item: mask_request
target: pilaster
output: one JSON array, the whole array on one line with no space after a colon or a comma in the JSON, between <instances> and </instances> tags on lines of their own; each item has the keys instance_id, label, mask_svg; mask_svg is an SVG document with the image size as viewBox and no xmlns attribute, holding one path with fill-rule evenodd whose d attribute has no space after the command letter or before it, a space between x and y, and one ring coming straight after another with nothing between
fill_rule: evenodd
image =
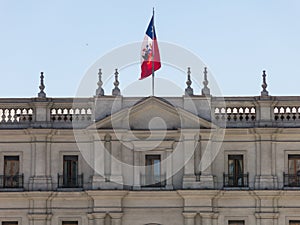
<instances>
[{"instance_id":1,"label":"pilaster","mask_svg":"<svg viewBox=\"0 0 300 225\"><path fill-rule=\"evenodd\" d=\"M51 143L50 143L53 131L49 129L44 129L42 130L30 130L28 131L31 138L31 163L32 161L31 168L31 175L29 179L29 190L52 190L52 177L50 173L50 166L51 158L50 160Z\"/></svg>"},{"instance_id":2,"label":"pilaster","mask_svg":"<svg viewBox=\"0 0 300 225\"><path fill-rule=\"evenodd\" d=\"M184 162L183 160L184 166L183 186L184 189L195 189L200 187L199 182L196 182L195 170L194 165L194 152L196 147L195 134L193 131L190 132L186 130L182 130L182 135L183 137L182 144L184 155Z\"/></svg>"}]
</instances>

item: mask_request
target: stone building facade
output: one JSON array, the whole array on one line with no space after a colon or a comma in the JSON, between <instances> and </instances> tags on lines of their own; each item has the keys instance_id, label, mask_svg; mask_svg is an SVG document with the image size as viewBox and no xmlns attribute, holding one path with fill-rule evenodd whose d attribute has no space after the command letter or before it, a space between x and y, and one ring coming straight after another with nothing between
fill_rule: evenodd
<instances>
[{"instance_id":1,"label":"stone building facade","mask_svg":"<svg viewBox=\"0 0 300 225\"><path fill-rule=\"evenodd\" d=\"M112 95L105 95L100 85L96 96L88 98L48 98L44 92L43 79L40 92L37 98L0 98L0 224L5 225L251 225L300 225L300 96L269 96L264 76L263 90L259 96L247 97L215 97L211 95L206 83L200 95L194 94L189 85L184 96L163 98L151 96L144 98L122 96L118 90Z\"/></svg>"}]
</instances>

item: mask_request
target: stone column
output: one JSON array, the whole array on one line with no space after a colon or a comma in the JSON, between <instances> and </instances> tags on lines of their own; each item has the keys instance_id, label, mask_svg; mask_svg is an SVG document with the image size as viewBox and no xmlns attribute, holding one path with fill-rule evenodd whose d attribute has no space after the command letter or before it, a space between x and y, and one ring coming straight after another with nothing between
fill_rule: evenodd
<instances>
[{"instance_id":1,"label":"stone column","mask_svg":"<svg viewBox=\"0 0 300 225\"><path fill-rule=\"evenodd\" d=\"M51 130L47 129L41 130L30 130L29 133L31 137L31 143L32 141L31 148L32 153L31 156L31 169L32 173L29 179L29 190L51 190L52 182L51 174L47 174L47 172L50 172L50 165L51 159L49 158L51 149L51 145L47 142L51 141Z\"/></svg>"},{"instance_id":2,"label":"stone column","mask_svg":"<svg viewBox=\"0 0 300 225\"><path fill-rule=\"evenodd\" d=\"M110 180L111 172L111 166L112 154L112 150L111 146L112 146L111 140L111 136L107 134L104 139L104 147L105 147L103 152L104 156L104 174L106 179Z\"/></svg>"},{"instance_id":3,"label":"stone column","mask_svg":"<svg viewBox=\"0 0 300 225\"><path fill-rule=\"evenodd\" d=\"M256 213L255 215L256 219L256 223L262 225L277 225L278 223L278 215L280 214L276 213Z\"/></svg>"},{"instance_id":4,"label":"stone column","mask_svg":"<svg viewBox=\"0 0 300 225\"><path fill-rule=\"evenodd\" d=\"M212 225L213 213L200 213L201 219L201 225Z\"/></svg>"},{"instance_id":5,"label":"stone column","mask_svg":"<svg viewBox=\"0 0 300 225\"><path fill-rule=\"evenodd\" d=\"M169 190L173 189L173 178L172 180L173 171L172 164L173 160L172 153L172 149L167 149L166 152L166 180L167 178L166 183L166 189L170 189Z\"/></svg>"},{"instance_id":6,"label":"stone column","mask_svg":"<svg viewBox=\"0 0 300 225\"><path fill-rule=\"evenodd\" d=\"M134 148L133 152L134 162L133 174L134 176L133 181L134 187L132 187L136 190L137 190L141 189L140 174L141 176L140 171L140 152L135 150Z\"/></svg>"},{"instance_id":7,"label":"stone column","mask_svg":"<svg viewBox=\"0 0 300 225\"><path fill-rule=\"evenodd\" d=\"M184 159L184 170L183 183L183 187L184 189L189 188L199 188L199 183L196 182L196 177L194 171L194 161L195 141L195 136L194 138L195 133L182 130L184 139L183 141Z\"/></svg>"},{"instance_id":8,"label":"stone column","mask_svg":"<svg viewBox=\"0 0 300 225\"><path fill-rule=\"evenodd\" d=\"M272 167L274 159L274 155L275 151L273 149L274 145L272 145L272 137L275 131L275 129L271 129L265 130L265 128L259 129L261 128L257 128L255 129L258 135L256 141L259 143L255 146L259 149L257 149L257 153L258 153L256 157L260 160L260 164L259 162L260 167L257 172L259 172L256 177L255 187L261 189L274 189L274 187L277 187L277 177L273 172Z\"/></svg>"},{"instance_id":9,"label":"stone column","mask_svg":"<svg viewBox=\"0 0 300 225\"><path fill-rule=\"evenodd\" d=\"M88 220L92 222L91 223L90 225L105 225L105 219L106 213L91 213L93 214L89 214L89 219L91 220Z\"/></svg>"},{"instance_id":10,"label":"stone column","mask_svg":"<svg viewBox=\"0 0 300 225\"><path fill-rule=\"evenodd\" d=\"M194 212L184 212L182 213L184 217L184 225L195 225L195 219L196 213Z\"/></svg>"},{"instance_id":11,"label":"stone column","mask_svg":"<svg viewBox=\"0 0 300 225\"><path fill-rule=\"evenodd\" d=\"M194 156L194 173L197 175L199 175L201 171L200 167L201 155L201 147L200 136L198 141L196 141L196 144Z\"/></svg>"},{"instance_id":12,"label":"stone column","mask_svg":"<svg viewBox=\"0 0 300 225\"><path fill-rule=\"evenodd\" d=\"M122 225L122 219L123 213L109 213L109 214L111 217L111 225Z\"/></svg>"},{"instance_id":13,"label":"stone column","mask_svg":"<svg viewBox=\"0 0 300 225\"><path fill-rule=\"evenodd\" d=\"M94 140L94 144L93 149L94 147L93 164L94 168L93 173L94 173L92 179L92 189L97 189L101 187L105 184L105 179L103 176L105 172L104 163L104 157L105 147L101 138L103 139L105 137L99 137L99 135L98 133L94 133L93 135L92 133Z\"/></svg>"},{"instance_id":14,"label":"stone column","mask_svg":"<svg viewBox=\"0 0 300 225\"><path fill-rule=\"evenodd\" d=\"M112 188L118 189L122 189L123 187L122 167L121 145L120 141L116 140L112 140L111 147L111 157L110 155L111 161L111 179L110 177L111 184L110 184Z\"/></svg>"},{"instance_id":15,"label":"stone column","mask_svg":"<svg viewBox=\"0 0 300 225\"><path fill-rule=\"evenodd\" d=\"M212 140L209 140L210 136L210 133L207 134L204 134L208 136L206 137L201 139L200 144L201 157L200 164L200 169L201 173L200 180L200 188L207 188L211 189L214 188L214 182L213 178L211 165L213 160L213 156L212 147L213 149L212 142L213 144Z\"/></svg>"},{"instance_id":16,"label":"stone column","mask_svg":"<svg viewBox=\"0 0 300 225\"><path fill-rule=\"evenodd\" d=\"M277 177L272 169L273 161L274 161L274 157L273 153L276 153L272 147L272 137L276 131L275 129L266 129L266 127L271 127L274 120L273 103L272 97L267 95L262 95L264 96L260 96L260 100L257 101L258 105L256 109L256 117L257 125L263 129L258 128L256 129L257 137L256 141L259 142L256 146L258 148L256 153L258 153L256 157L260 160L260 168L258 168L259 172L256 177L255 188L264 189L272 189L278 186L278 182Z\"/></svg>"},{"instance_id":17,"label":"stone column","mask_svg":"<svg viewBox=\"0 0 300 225\"><path fill-rule=\"evenodd\" d=\"M29 221L29 225L45 225L49 224L47 222L51 220L52 215L50 214L28 214Z\"/></svg>"}]
</instances>

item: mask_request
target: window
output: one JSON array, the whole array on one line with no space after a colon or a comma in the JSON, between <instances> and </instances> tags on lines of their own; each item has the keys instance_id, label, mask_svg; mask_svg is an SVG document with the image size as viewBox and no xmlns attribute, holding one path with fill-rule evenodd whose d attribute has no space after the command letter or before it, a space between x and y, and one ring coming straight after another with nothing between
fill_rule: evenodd
<instances>
[{"instance_id":1,"label":"window","mask_svg":"<svg viewBox=\"0 0 300 225\"><path fill-rule=\"evenodd\" d=\"M300 225L300 220L295 221L293 220L294 221L289 221L289 225Z\"/></svg>"},{"instance_id":2,"label":"window","mask_svg":"<svg viewBox=\"0 0 300 225\"><path fill-rule=\"evenodd\" d=\"M146 168L145 181L146 186L164 186L164 183L161 174L161 156L159 155L146 155L146 159L145 163Z\"/></svg>"},{"instance_id":3,"label":"window","mask_svg":"<svg viewBox=\"0 0 300 225\"><path fill-rule=\"evenodd\" d=\"M22 177L19 173L19 169L20 165L19 164L19 156L4 156L4 167L3 186L5 188L16 188L21 187L23 186Z\"/></svg>"},{"instance_id":4,"label":"window","mask_svg":"<svg viewBox=\"0 0 300 225\"><path fill-rule=\"evenodd\" d=\"M228 174L224 174L224 186L227 187L247 187L248 185L248 174L244 174L244 164L243 155L228 155Z\"/></svg>"},{"instance_id":5,"label":"window","mask_svg":"<svg viewBox=\"0 0 300 225\"><path fill-rule=\"evenodd\" d=\"M5 222L6 221L2 222L2 225L18 225L18 222L14 221L9 221Z\"/></svg>"},{"instance_id":6,"label":"window","mask_svg":"<svg viewBox=\"0 0 300 225\"><path fill-rule=\"evenodd\" d=\"M63 220L62 225L78 225L78 222L76 221L64 221Z\"/></svg>"},{"instance_id":7,"label":"window","mask_svg":"<svg viewBox=\"0 0 300 225\"><path fill-rule=\"evenodd\" d=\"M246 223L242 220L233 220L235 221L232 220L230 221L228 221L228 225L243 225Z\"/></svg>"},{"instance_id":8,"label":"window","mask_svg":"<svg viewBox=\"0 0 300 225\"><path fill-rule=\"evenodd\" d=\"M290 175L296 175L300 176L300 155L288 155L288 171Z\"/></svg>"},{"instance_id":9,"label":"window","mask_svg":"<svg viewBox=\"0 0 300 225\"><path fill-rule=\"evenodd\" d=\"M78 156L64 156L63 163L63 175L64 177L63 182L65 186L72 186L76 185L77 181L78 169Z\"/></svg>"},{"instance_id":10,"label":"window","mask_svg":"<svg viewBox=\"0 0 300 225\"><path fill-rule=\"evenodd\" d=\"M284 174L284 186L297 187L299 187L300 185L300 155L288 155L288 174Z\"/></svg>"},{"instance_id":11,"label":"window","mask_svg":"<svg viewBox=\"0 0 300 225\"><path fill-rule=\"evenodd\" d=\"M63 157L63 175L58 175L58 186L64 188L73 188L82 187L83 183L83 177L82 173L80 176L78 173L78 156L76 155L66 155L64 156Z\"/></svg>"}]
</instances>

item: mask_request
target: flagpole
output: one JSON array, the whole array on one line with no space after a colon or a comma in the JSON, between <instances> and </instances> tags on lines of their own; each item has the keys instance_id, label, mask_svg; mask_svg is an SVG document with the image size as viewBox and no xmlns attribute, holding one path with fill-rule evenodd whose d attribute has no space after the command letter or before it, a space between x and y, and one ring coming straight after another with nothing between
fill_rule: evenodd
<instances>
[{"instance_id":1,"label":"flagpole","mask_svg":"<svg viewBox=\"0 0 300 225\"><path fill-rule=\"evenodd\" d=\"M154 96L154 6L153 8L153 17L152 32L152 96Z\"/></svg>"}]
</instances>

